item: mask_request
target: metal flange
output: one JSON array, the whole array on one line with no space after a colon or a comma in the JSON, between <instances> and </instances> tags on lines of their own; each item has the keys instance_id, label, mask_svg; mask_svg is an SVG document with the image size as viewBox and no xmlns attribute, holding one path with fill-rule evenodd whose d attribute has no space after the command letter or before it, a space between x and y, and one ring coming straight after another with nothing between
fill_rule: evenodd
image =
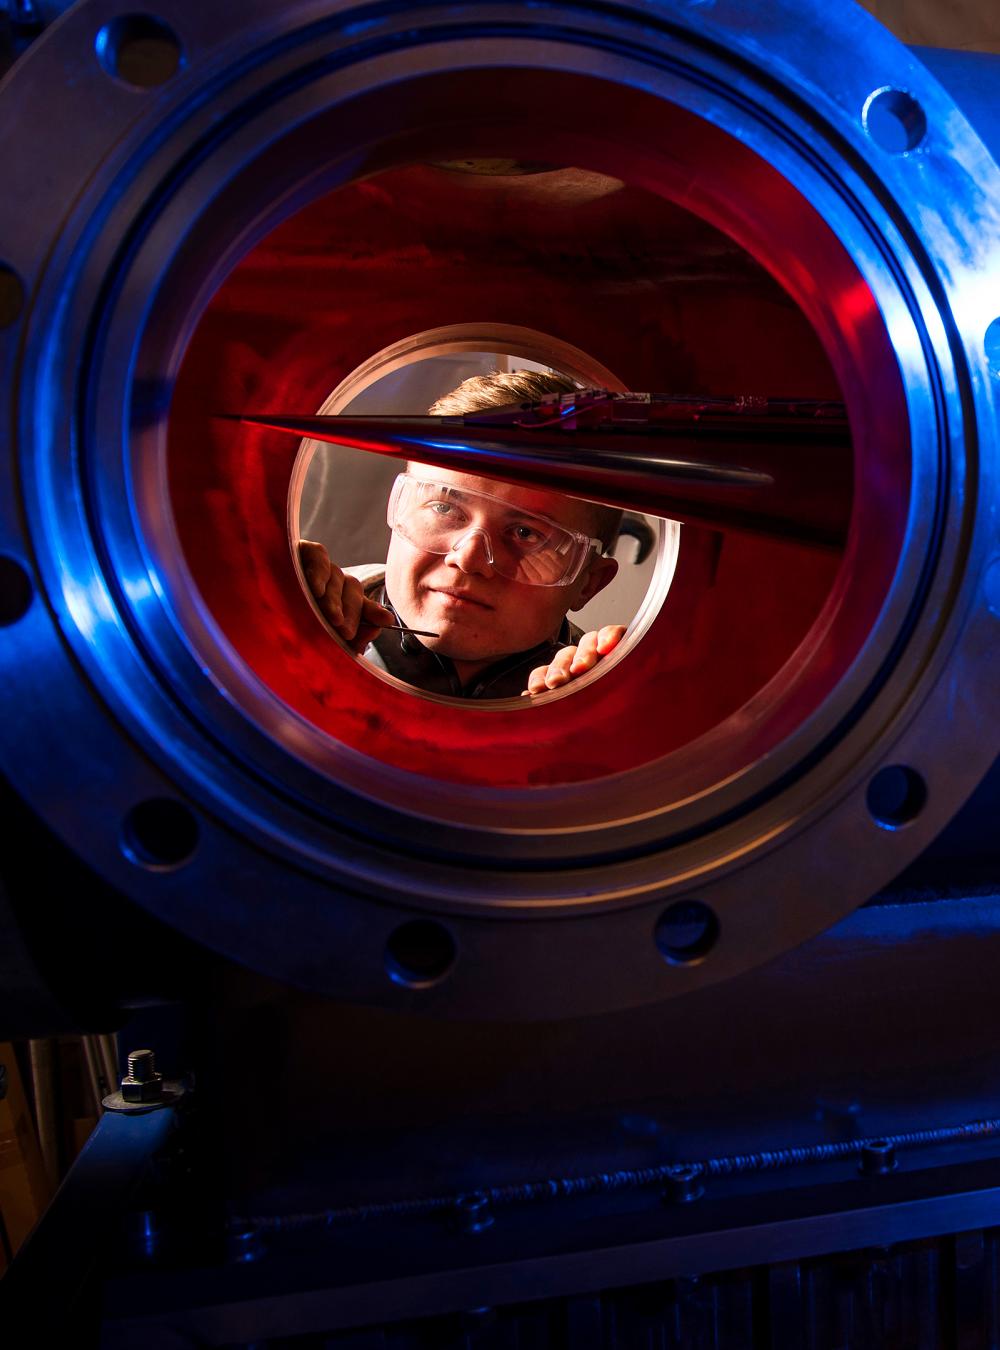
<instances>
[{"instance_id":1,"label":"metal flange","mask_svg":"<svg viewBox=\"0 0 1000 1350\"><path fill-rule=\"evenodd\" d=\"M1000 619L996 378L985 347L997 304L983 280L998 271L1000 172L953 102L914 57L855 6L700 4L323 4L249 0L236 32L221 8L175 0L140 18L111 0L83 0L25 55L0 91L9 190L0 204L0 394L6 411L0 538L6 611L0 638L0 684L12 715L0 730L3 770L28 801L98 874L169 923L250 966L325 992L457 1015L554 1017L662 999L748 968L827 926L901 871L954 814L996 757L995 657ZM689 745L622 764L599 750L586 774L563 771L581 734L608 747L661 686L658 647L646 637L602 680L523 714L432 705L381 684L342 653L335 712L310 702L293 659L300 621L283 609L266 674L250 664L206 605L180 546L168 490L178 460L168 417L178 367L206 301L242 254L294 209L360 174L413 157L439 161L488 143L492 81L517 70L522 112L515 140L541 125L561 153L674 191L767 264L800 303L826 347L852 415L858 487L852 543L827 606L793 659L758 697ZM497 786L472 765L531 752L538 774ZM582 96L568 107L545 92L558 75Z\"/></svg>"}]
</instances>

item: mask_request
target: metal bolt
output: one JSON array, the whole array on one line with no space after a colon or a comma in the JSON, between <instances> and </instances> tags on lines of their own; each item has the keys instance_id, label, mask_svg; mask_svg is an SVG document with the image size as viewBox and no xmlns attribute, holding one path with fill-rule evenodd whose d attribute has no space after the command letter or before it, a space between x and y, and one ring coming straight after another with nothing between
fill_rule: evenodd
<instances>
[{"instance_id":1,"label":"metal bolt","mask_svg":"<svg viewBox=\"0 0 1000 1350\"><path fill-rule=\"evenodd\" d=\"M689 1203L700 1198L704 1191L703 1179L704 1171L700 1164L678 1164L667 1168L665 1185L662 1196L665 1203Z\"/></svg>"},{"instance_id":2,"label":"metal bolt","mask_svg":"<svg viewBox=\"0 0 1000 1350\"><path fill-rule=\"evenodd\" d=\"M121 1095L125 1102L134 1103L147 1103L161 1101L163 1089L162 1075L156 1072L154 1051L144 1049L130 1052L128 1056L128 1072L121 1080Z\"/></svg>"},{"instance_id":3,"label":"metal bolt","mask_svg":"<svg viewBox=\"0 0 1000 1350\"><path fill-rule=\"evenodd\" d=\"M462 1230L467 1233L478 1233L490 1227L494 1221L494 1216L490 1213L489 1198L484 1192L476 1191L461 1195L456 1202L459 1223Z\"/></svg>"},{"instance_id":4,"label":"metal bolt","mask_svg":"<svg viewBox=\"0 0 1000 1350\"><path fill-rule=\"evenodd\" d=\"M873 1141L863 1147L860 1153L859 1171L867 1175L880 1175L889 1173L896 1169L897 1161L894 1147L885 1138Z\"/></svg>"}]
</instances>

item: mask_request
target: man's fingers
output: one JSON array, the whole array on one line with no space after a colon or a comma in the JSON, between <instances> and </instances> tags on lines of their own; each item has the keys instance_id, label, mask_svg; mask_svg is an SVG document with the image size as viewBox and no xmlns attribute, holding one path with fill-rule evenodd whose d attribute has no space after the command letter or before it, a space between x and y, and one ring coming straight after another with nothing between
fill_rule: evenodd
<instances>
[{"instance_id":1,"label":"man's fingers","mask_svg":"<svg viewBox=\"0 0 1000 1350\"><path fill-rule=\"evenodd\" d=\"M361 653L383 627L397 622L393 611L365 596L362 584L358 579L350 576L342 576L342 585L332 578L330 588L320 603L320 608L338 635L344 639L353 650Z\"/></svg>"},{"instance_id":2,"label":"man's fingers","mask_svg":"<svg viewBox=\"0 0 1000 1350\"><path fill-rule=\"evenodd\" d=\"M358 654L362 654L371 641L375 638L384 626L397 622L393 611L364 596L361 608L359 624L355 636L349 640L349 646Z\"/></svg>"},{"instance_id":3,"label":"man's fingers","mask_svg":"<svg viewBox=\"0 0 1000 1350\"><path fill-rule=\"evenodd\" d=\"M339 569L333 566L325 588L322 594L317 597L317 602L321 612L332 628L339 632L343 621L342 593L344 580L344 576Z\"/></svg>"},{"instance_id":4,"label":"man's fingers","mask_svg":"<svg viewBox=\"0 0 1000 1350\"><path fill-rule=\"evenodd\" d=\"M355 637L347 644L357 655L362 655L369 644L380 630L380 626L362 623Z\"/></svg>"},{"instance_id":5,"label":"man's fingers","mask_svg":"<svg viewBox=\"0 0 1000 1350\"><path fill-rule=\"evenodd\" d=\"M561 649L550 663L536 668L528 675L526 694L537 694L566 685L572 677L570 671L577 648L572 646Z\"/></svg>"},{"instance_id":6,"label":"man's fingers","mask_svg":"<svg viewBox=\"0 0 1000 1350\"><path fill-rule=\"evenodd\" d=\"M607 625L598 630L594 630L584 634L580 640L570 668L570 674L575 677L592 669L601 657L608 655L618 645L626 630L624 625ZM557 661L562 655L561 651L557 656Z\"/></svg>"},{"instance_id":7,"label":"man's fingers","mask_svg":"<svg viewBox=\"0 0 1000 1350\"><path fill-rule=\"evenodd\" d=\"M345 574L336 564L332 563L324 546L314 541L299 540L298 555L307 585L325 619L336 632L356 650L363 650L380 628L396 621L392 611L365 596L362 583L355 577Z\"/></svg>"},{"instance_id":8,"label":"man's fingers","mask_svg":"<svg viewBox=\"0 0 1000 1350\"><path fill-rule=\"evenodd\" d=\"M332 566L325 548L320 544L312 541L300 540L298 544L299 558L307 584L314 597L318 600L324 595L330 576Z\"/></svg>"},{"instance_id":9,"label":"man's fingers","mask_svg":"<svg viewBox=\"0 0 1000 1350\"><path fill-rule=\"evenodd\" d=\"M549 669L548 665L543 665L532 670L528 676L527 687L525 693L530 694L538 694L543 692L547 689L546 678Z\"/></svg>"},{"instance_id":10,"label":"man's fingers","mask_svg":"<svg viewBox=\"0 0 1000 1350\"><path fill-rule=\"evenodd\" d=\"M598 630L590 631L582 636L577 646L569 646L559 650L548 665L537 667L529 674L525 695L532 695L560 687L576 677L592 669L602 657L614 650L626 632L626 627L622 625L608 625Z\"/></svg>"},{"instance_id":11,"label":"man's fingers","mask_svg":"<svg viewBox=\"0 0 1000 1350\"><path fill-rule=\"evenodd\" d=\"M583 635L578 644L575 655L571 663L570 672L574 676L585 672L593 668L598 659L598 632L592 631Z\"/></svg>"},{"instance_id":12,"label":"man's fingers","mask_svg":"<svg viewBox=\"0 0 1000 1350\"><path fill-rule=\"evenodd\" d=\"M626 631L626 627L622 625L608 625L601 628L597 636L597 651L600 656L604 656L610 653L620 642Z\"/></svg>"},{"instance_id":13,"label":"man's fingers","mask_svg":"<svg viewBox=\"0 0 1000 1350\"><path fill-rule=\"evenodd\" d=\"M343 620L342 595L345 577L341 569L331 562L326 550L322 545L314 541L300 540L298 544L299 559L306 582L323 615L333 628L338 630Z\"/></svg>"},{"instance_id":14,"label":"man's fingers","mask_svg":"<svg viewBox=\"0 0 1000 1350\"><path fill-rule=\"evenodd\" d=\"M558 688L567 683L571 678L571 668L578 649L574 645L559 650L548 665L545 680L546 687L550 689Z\"/></svg>"},{"instance_id":15,"label":"man's fingers","mask_svg":"<svg viewBox=\"0 0 1000 1350\"><path fill-rule=\"evenodd\" d=\"M339 635L349 642L357 636L365 597L361 582L355 577L342 575L340 593L341 622L336 626Z\"/></svg>"},{"instance_id":16,"label":"man's fingers","mask_svg":"<svg viewBox=\"0 0 1000 1350\"><path fill-rule=\"evenodd\" d=\"M375 631L384 626L394 624L398 621L392 610L367 597L366 597L363 604L361 616L362 623L371 626Z\"/></svg>"}]
</instances>

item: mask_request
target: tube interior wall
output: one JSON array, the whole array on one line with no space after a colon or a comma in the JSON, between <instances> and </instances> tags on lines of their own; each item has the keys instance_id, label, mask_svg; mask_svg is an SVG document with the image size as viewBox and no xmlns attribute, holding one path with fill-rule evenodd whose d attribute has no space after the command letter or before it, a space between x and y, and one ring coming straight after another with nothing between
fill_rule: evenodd
<instances>
[{"instance_id":1,"label":"tube interior wall","mask_svg":"<svg viewBox=\"0 0 1000 1350\"><path fill-rule=\"evenodd\" d=\"M266 595L242 592L236 570L218 556L230 546L253 559L263 500L270 519L282 511L282 478L254 479L250 452L228 482L220 480L220 461L201 453L205 411L272 409L315 412L334 386L384 345L442 324L521 324L583 349L633 388L713 394L758 393L837 399L841 390L815 331L787 293L746 251L695 214L645 189L600 174L569 168L495 174L417 163L330 192L280 226L239 265L214 297L190 345L175 395L172 425L172 487L181 538L198 585L226 635L243 652L257 652L268 621ZM669 689L657 711L659 752L695 737L738 708L773 677L803 638L829 594L842 560L838 552L685 526L678 570L658 631L648 636ZM316 623L308 628L307 650L289 654L322 708L331 701L342 654ZM633 730L633 744L613 764L590 755L566 756L549 771L570 780L592 777L643 757ZM494 782L522 783L519 767L498 755L490 764Z\"/></svg>"}]
</instances>

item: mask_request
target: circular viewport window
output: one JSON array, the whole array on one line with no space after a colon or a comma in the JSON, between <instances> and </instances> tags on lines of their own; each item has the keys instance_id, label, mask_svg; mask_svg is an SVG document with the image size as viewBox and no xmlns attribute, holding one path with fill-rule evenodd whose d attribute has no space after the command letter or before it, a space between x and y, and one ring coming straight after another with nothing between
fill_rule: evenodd
<instances>
[{"instance_id":1,"label":"circular viewport window","mask_svg":"<svg viewBox=\"0 0 1000 1350\"><path fill-rule=\"evenodd\" d=\"M667 594L678 558L680 524L534 488L310 439L303 441L293 472L289 497L289 539L302 590L332 639L353 651L375 675L431 698L545 702L572 692L611 669L648 627ZM499 326L458 325L415 336L377 353L338 385L318 410L321 415L377 418L451 414L513 404L583 387L625 388L615 376L576 350L541 334ZM552 526L581 541L558 584L520 580Z\"/></svg>"},{"instance_id":2,"label":"circular viewport window","mask_svg":"<svg viewBox=\"0 0 1000 1350\"><path fill-rule=\"evenodd\" d=\"M640 576L628 535L617 545L619 576L591 598L604 612L564 607L578 627L626 626L625 637L593 669L555 690L524 699L532 659L509 687L471 694L475 675L523 642L479 654L482 670L433 687L383 671L324 626L296 558L299 540L312 540L341 570L388 564L387 498L406 460L310 444L272 427L213 416L218 410L261 422L309 413L423 414L469 370L523 362L568 377L579 387L733 401L749 412L777 394L815 405L842 401L837 296L859 294L853 270L834 287L799 297L777 235L764 264L688 201L668 164L633 165L629 140L614 177L611 151L580 167L497 177L426 163L389 164L372 178L336 185L273 228L222 280L189 341L171 405L169 475L172 515L183 560L178 594L197 593L207 629L195 637L200 659L255 721L339 783L362 782L384 800L383 768L420 775L419 809L426 805L426 781L500 789L581 784L649 766L719 730L717 761L694 751L698 775L727 779L740 770L747 728L767 720L751 751L754 761L820 705L868 638L898 556L907 444L882 396L889 363L873 348L870 398L851 417L867 438L857 446L839 423L828 438L790 430L772 455L766 427L726 452L734 467L780 462L780 490L753 503L711 490L702 506L680 493L685 528L657 523L650 581ZM817 272L836 267L843 252L803 201L793 257L812 240ZM760 189L762 218L770 222L781 181L756 157L738 180ZM405 401L379 399L386 377L413 381L442 362L448 370ZM887 472L865 476L872 492L854 495L854 458L879 447ZM698 125L684 120L685 135L664 133L663 143L688 144ZM864 527L865 568L848 536ZM674 513L662 496L634 508ZM630 577L636 585L629 603L615 596ZM385 473L375 492L357 474ZM409 626L442 631L405 613Z\"/></svg>"}]
</instances>

